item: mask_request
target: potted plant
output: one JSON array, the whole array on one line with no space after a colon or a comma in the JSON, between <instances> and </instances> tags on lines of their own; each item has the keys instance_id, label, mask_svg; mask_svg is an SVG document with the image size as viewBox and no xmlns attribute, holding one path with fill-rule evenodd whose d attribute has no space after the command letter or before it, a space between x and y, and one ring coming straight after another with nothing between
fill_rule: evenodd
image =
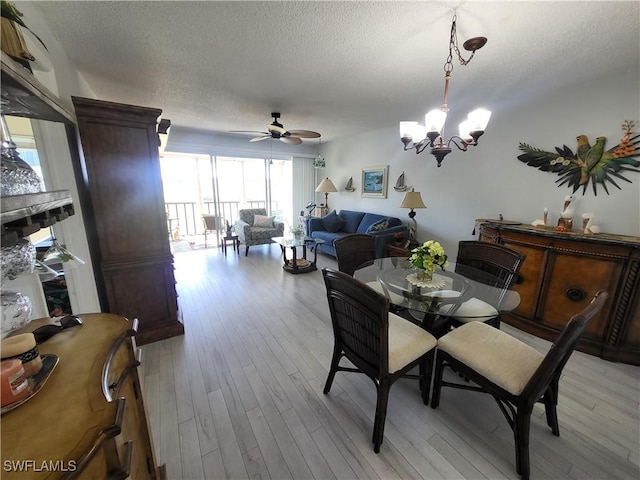
<instances>
[{"instance_id":1,"label":"potted plant","mask_svg":"<svg viewBox=\"0 0 640 480\"><path fill-rule=\"evenodd\" d=\"M302 225L298 225L296 226L291 228L290 231L292 235L296 238L300 238L305 235L303 234L305 233L304 229Z\"/></svg>"}]
</instances>

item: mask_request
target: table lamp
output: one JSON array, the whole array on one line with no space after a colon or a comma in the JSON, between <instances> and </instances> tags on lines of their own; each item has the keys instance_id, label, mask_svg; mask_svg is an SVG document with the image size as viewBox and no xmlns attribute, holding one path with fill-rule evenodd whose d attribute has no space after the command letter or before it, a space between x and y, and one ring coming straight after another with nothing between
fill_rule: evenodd
<instances>
[{"instance_id":1,"label":"table lamp","mask_svg":"<svg viewBox=\"0 0 640 480\"><path fill-rule=\"evenodd\" d=\"M416 212L413 210L419 208L427 208L422 199L420 192L415 192L413 188L412 188L411 192L407 192L399 208L408 208L411 210L408 214L410 218L413 222L413 229L409 226L410 234L410 240L411 244L416 243L417 222L415 219Z\"/></svg>"},{"instance_id":2,"label":"table lamp","mask_svg":"<svg viewBox=\"0 0 640 480\"><path fill-rule=\"evenodd\" d=\"M338 190L330 179L327 176L317 187L314 192L325 193L325 206L328 212L328 193L333 192L337 192Z\"/></svg>"}]
</instances>

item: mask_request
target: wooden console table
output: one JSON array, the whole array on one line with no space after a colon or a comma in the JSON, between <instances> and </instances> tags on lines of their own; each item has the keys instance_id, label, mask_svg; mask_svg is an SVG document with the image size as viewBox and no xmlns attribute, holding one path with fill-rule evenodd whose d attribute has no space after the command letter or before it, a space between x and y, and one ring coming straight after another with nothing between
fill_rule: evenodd
<instances>
[{"instance_id":1,"label":"wooden console table","mask_svg":"<svg viewBox=\"0 0 640 480\"><path fill-rule=\"evenodd\" d=\"M514 289L519 292L522 300L518 309L502 316L506 322L525 331L549 340L554 340L572 315L582 310L598 290L606 290L610 296L602 311L591 322L578 345L577 349L609 360L640 365L640 237L605 234L585 235L578 231L556 232L553 228L503 224L499 222L484 221L480 223L480 241L502 244L521 252L526 256L520 271L520 277Z\"/></svg>"}]
</instances>

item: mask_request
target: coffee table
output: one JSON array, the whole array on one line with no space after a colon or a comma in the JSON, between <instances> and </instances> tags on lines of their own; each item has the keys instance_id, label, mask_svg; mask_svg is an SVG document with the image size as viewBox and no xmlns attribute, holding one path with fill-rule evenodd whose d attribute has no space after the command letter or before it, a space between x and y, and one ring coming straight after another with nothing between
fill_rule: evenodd
<instances>
[{"instance_id":1,"label":"coffee table","mask_svg":"<svg viewBox=\"0 0 640 480\"><path fill-rule=\"evenodd\" d=\"M325 240L308 237L294 238L296 237L273 237L272 240L280 245L283 253L283 258L284 262L283 269L291 274L306 273L317 270L316 264L317 260L317 252L316 245L324 243ZM314 253L312 261L307 258L307 248L310 248ZM292 255L292 259L287 259L287 249L291 249ZM302 249L302 255L299 259L297 256L299 247Z\"/></svg>"}]
</instances>

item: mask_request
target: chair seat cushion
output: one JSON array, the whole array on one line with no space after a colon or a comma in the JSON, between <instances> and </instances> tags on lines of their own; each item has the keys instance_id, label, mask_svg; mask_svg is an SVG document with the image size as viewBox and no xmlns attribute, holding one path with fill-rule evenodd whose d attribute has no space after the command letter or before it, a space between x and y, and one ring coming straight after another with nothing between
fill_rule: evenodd
<instances>
[{"instance_id":1,"label":"chair seat cushion","mask_svg":"<svg viewBox=\"0 0 640 480\"><path fill-rule=\"evenodd\" d=\"M499 313L494 307L480 299L473 297L460 305L452 316L450 317L460 322L464 323L472 321L479 321L483 322L496 317Z\"/></svg>"},{"instance_id":2,"label":"chair seat cushion","mask_svg":"<svg viewBox=\"0 0 640 480\"><path fill-rule=\"evenodd\" d=\"M543 354L526 344L500 330L481 322L470 322L455 329L438 340L438 348L442 350L510 393L514 395L520 394L544 358Z\"/></svg>"},{"instance_id":3,"label":"chair seat cushion","mask_svg":"<svg viewBox=\"0 0 640 480\"><path fill-rule=\"evenodd\" d=\"M506 311L511 311L517 308L521 302L521 298L518 292L513 290L508 290L505 294L501 304L501 308Z\"/></svg>"},{"instance_id":4,"label":"chair seat cushion","mask_svg":"<svg viewBox=\"0 0 640 480\"><path fill-rule=\"evenodd\" d=\"M412 323L392 313L389 313L389 324L388 335L389 351L388 355L389 373L393 373L399 370L431 350L437 345L437 339L423 329Z\"/></svg>"}]
</instances>

